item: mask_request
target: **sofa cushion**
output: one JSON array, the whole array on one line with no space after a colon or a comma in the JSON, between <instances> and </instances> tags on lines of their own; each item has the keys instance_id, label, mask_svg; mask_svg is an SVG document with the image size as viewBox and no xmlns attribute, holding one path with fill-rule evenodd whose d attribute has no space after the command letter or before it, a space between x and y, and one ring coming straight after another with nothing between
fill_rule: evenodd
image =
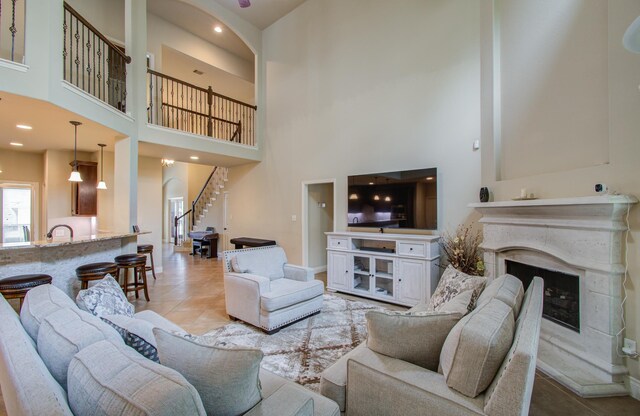
<instances>
[{"instance_id":1,"label":"sofa cushion","mask_svg":"<svg viewBox=\"0 0 640 416\"><path fill-rule=\"evenodd\" d=\"M518 317L524 294L524 290L522 282L516 277L511 275L506 274L499 277L490 282L479 296L477 302L477 306L483 305L491 300L491 299L496 298L502 301L511 307L514 311L514 315Z\"/></svg>"},{"instance_id":2,"label":"sofa cushion","mask_svg":"<svg viewBox=\"0 0 640 416\"><path fill-rule=\"evenodd\" d=\"M160 365L144 358L126 346L112 343L108 341L101 341L84 349L75 355L69 364L68 379L68 396L70 408L77 415L145 415L164 416L183 415L206 415L205 411L197 391L184 377L174 370Z\"/></svg>"},{"instance_id":3,"label":"sofa cushion","mask_svg":"<svg viewBox=\"0 0 640 416\"><path fill-rule=\"evenodd\" d=\"M52 375L65 390L67 389L67 372L70 361L75 354L84 348L94 343L104 340L109 340L113 342L123 344L123 341L118 332L98 318L84 311L64 308L55 312L43 320L38 333L37 348L39 354Z\"/></svg>"},{"instance_id":4,"label":"sofa cushion","mask_svg":"<svg viewBox=\"0 0 640 416\"><path fill-rule=\"evenodd\" d=\"M367 347L376 352L395 358L403 360L433 371L437 370L442 346L450 331L463 315L458 313L419 312L418 315L402 313L370 311L365 314L368 332Z\"/></svg>"},{"instance_id":5,"label":"sofa cushion","mask_svg":"<svg viewBox=\"0 0 640 416\"><path fill-rule=\"evenodd\" d=\"M106 315L124 315L132 317L134 313L134 306L128 300L117 281L109 274L108 274L96 284L84 290L80 290L76 298L76 302L79 308L99 317Z\"/></svg>"},{"instance_id":6,"label":"sofa cushion","mask_svg":"<svg viewBox=\"0 0 640 416\"><path fill-rule=\"evenodd\" d=\"M272 280L284 277L284 265L287 261L286 255L283 249L278 246L274 246L267 249L263 248L253 249L247 249L234 253L234 257L230 259L235 272L248 273L264 276Z\"/></svg>"},{"instance_id":7,"label":"sofa cushion","mask_svg":"<svg viewBox=\"0 0 640 416\"><path fill-rule=\"evenodd\" d=\"M476 301L486 282L486 278L479 276L471 276L460 271L449 265L443 274L434 293L429 301L428 310L439 311L443 304L449 301L459 294L469 290L473 290L469 308L470 312L475 307Z\"/></svg>"},{"instance_id":8,"label":"sofa cushion","mask_svg":"<svg viewBox=\"0 0 640 416\"><path fill-rule=\"evenodd\" d=\"M77 307L71 298L58 288L50 284L45 284L34 288L28 291L25 297L20 313L20 320L26 331L35 342L37 340L39 327L43 319L59 309L66 308L77 309Z\"/></svg>"},{"instance_id":9,"label":"sofa cushion","mask_svg":"<svg viewBox=\"0 0 640 416\"><path fill-rule=\"evenodd\" d=\"M511 345L513 340L515 324L513 310L506 304L498 299L492 299L472 312L457 323L446 338L441 352L440 363L447 385L452 388L469 397L476 397L490 385Z\"/></svg>"},{"instance_id":10,"label":"sofa cushion","mask_svg":"<svg viewBox=\"0 0 640 416\"><path fill-rule=\"evenodd\" d=\"M324 291L324 286L322 282L318 280L306 281L300 281L288 279L271 280L270 291L260 295L260 306L263 311L269 312L281 309L322 295Z\"/></svg>"},{"instance_id":11,"label":"sofa cushion","mask_svg":"<svg viewBox=\"0 0 640 416\"><path fill-rule=\"evenodd\" d=\"M223 416L233 416L245 413L261 400L259 377L260 363L263 356L262 350L254 349L244 349L240 348L228 349L202 345L184 337L157 328L153 330L157 341L160 360L162 364L179 372L195 387L199 394L207 413Z\"/></svg>"},{"instance_id":12,"label":"sofa cushion","mask_svg":"<svg viewBox=\"0 0 640 416\"><path fill-rule=\"evenodd\" d=\"M72 416L71 411L68 407L66 393L53 377L37 353L34 342L25 330L12 306L0 295L0 384L2 385L1 414L63 416ZM8 413L2 413L6 409Z\"/></svg>"},{"instance_id":13,"label":"sofa cushion","mask_svg":"<svg viewBox=\"0 0 640 416\"><path fill-rule=\"evenodd\" d=\"M279 391L282 387L286 386L288 390L294 389L300 392L303 392L311 397L314 403L314 415L331 416L340 416L340 410L338 406L334 401L312 391L305 387L292 382L269 371L261 368L259 376L262 389L263 402L258 405L259 407L264 401L264 399L268 399L273 395Z\"/></svg>"},{"instance_id":14,"label":"sofa cushion","mask_svg":"<svg viewBox=\"0 0 640 416\"><path fill-rule=\"evenodd\" d=\"M322 372L320 383L320 393L324 396L336 402L339 406L340 412L345 412L346 400L347 372L347 361L352 358L362 353L363 348L369 350L366 345L366 343L362 343L355 348L344 355L333 364Z\"/></svg>"}]
</instances>

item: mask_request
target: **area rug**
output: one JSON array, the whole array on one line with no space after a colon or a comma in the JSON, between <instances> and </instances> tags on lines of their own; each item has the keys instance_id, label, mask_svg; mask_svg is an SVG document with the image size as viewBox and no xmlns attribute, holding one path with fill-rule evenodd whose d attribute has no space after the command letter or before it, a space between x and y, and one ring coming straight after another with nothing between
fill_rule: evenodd
<instances>
[{"instance_id":1,"label":"area rug","mask_svg":"<svg viewBox=\"0 0 640 416\"><path fill-rule=\"evenodd\" d=\"M263 368L318 392L321 372L366 339L366 329L365 312L373 310L385 310L385 308L357 301L351 301L332 295L324 294L323 309L321 313L293 324L272 335L267 335L260 330L242 323L232 323L198 337L198 342L208 345L221 346L240 346L262 349L264 356L262 363Z\"/></svg>"}]
</instances>

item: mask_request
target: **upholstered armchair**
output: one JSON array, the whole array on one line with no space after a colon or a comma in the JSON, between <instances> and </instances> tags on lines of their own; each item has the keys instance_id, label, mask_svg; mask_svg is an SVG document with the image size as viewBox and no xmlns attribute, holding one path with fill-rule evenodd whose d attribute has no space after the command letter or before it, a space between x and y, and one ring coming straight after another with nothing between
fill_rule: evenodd
<instances>
[{"instance_id":1,"label":"upholstered armchair","mask_svg":"<svg viewBox=\"0 0 640 416\"><path fill-rule=\"evenodd\" d=\"M314 279L313 269L288 264L284 250L278 246L263 247L225 251L224 256L225 273L224 278L226 310L231 319L238 319L262 329L269 334L276 332L283 326L319 312L322 307L324 287L323 282Z\"/></svg>"}]
</instances>

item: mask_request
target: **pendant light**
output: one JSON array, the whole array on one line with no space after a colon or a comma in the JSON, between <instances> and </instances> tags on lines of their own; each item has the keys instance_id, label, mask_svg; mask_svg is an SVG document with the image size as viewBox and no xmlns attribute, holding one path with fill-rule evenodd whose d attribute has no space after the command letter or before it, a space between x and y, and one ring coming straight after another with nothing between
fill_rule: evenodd
<instances>
[{"instance_id":1,"label":"pendant light","mask_svg":"<svg viewBox=\"0 0 640 416\"><path fill-rule=\"evenodd\" d=\"M97 186L97 189L104 190L108 189L107 188L105 181L104 183L103 174L103 168L104 164L103 159L103 151L106 144L98 144L98 147L99 145L101 149L100 152L100 162L101 172L100 181Z\"/></svg>"},{"instance_id":2,"label":"pendant light","mask_svg":"<svg viewBox=\"0 0 640 416\"><path fill-rule=\"evenodd\" d=\"M81 176L78 170L77 151L77 126L83 123L76 121L69 121L74 127L74 156L73 169L70 176L68 180L71 182L82 182Z\"/></svg>"}]
</instances>

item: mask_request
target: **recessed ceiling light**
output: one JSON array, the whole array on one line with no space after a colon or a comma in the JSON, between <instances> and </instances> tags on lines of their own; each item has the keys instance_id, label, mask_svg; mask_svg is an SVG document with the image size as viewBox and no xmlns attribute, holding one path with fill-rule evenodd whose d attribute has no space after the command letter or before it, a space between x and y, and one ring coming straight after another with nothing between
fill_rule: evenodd
<instances>
[{"instance_id":1,"label":"recessed ceiling light","mask_svg":"<svg viewBox=\"0 0 640 416\"><path fill-rule=\"evenodd\" d=\"M218 33L222 33L222 28L219 26L215 26L214 29L215 32Z\"/></svg>"},{"instance_id":2,"label":"recessed ceiling light","mask_svg":"<svg viewBox=\"0 0 640 416\"><path fill-rule=\"evenodd\" d=\"M200 158L197 156L190 156L190 159L194 160L198 160Z\"/></svg>"},{"instance_id":3,"label":"recessed ceiling light","mask_svg":"<svg viewBox=\"0 0 640 416\"><path fill-rule=\"evenodd\" d=\"M10 142L10 145L18 147L22 147L23 145L22 143L16 142Z\"/></svg>"},{"instance_id":4,"label":"recessed ceiling light","mask_svg":"<svg viewBox=\"0 0 640 416\"><path fill-rule=\"evenodd\" d=\"M32 126L21 124L19 124L15 126L18 127L16 128L27 130L31 130L32 128Z\"/></svg>"},{"instance_id":5,"label":"recessed ceiling light","mask_svg":"<svg viewBox=\"0 0 640 416\"><path fill-rule=\"evenodd\" d=\"M426 177L426 180L430 180L429 181L434 179L434 177Z\"/></svg>"},{"instance_id":6,"label":"recessed ceiling light","mask_svg":"<svg viewBox=\"0 0 640 416\"><path fill-rule=\"evenodd\" d=\"M369 182L369 185L374 185L374 182Z\"/></svg>"}]
</instances>

